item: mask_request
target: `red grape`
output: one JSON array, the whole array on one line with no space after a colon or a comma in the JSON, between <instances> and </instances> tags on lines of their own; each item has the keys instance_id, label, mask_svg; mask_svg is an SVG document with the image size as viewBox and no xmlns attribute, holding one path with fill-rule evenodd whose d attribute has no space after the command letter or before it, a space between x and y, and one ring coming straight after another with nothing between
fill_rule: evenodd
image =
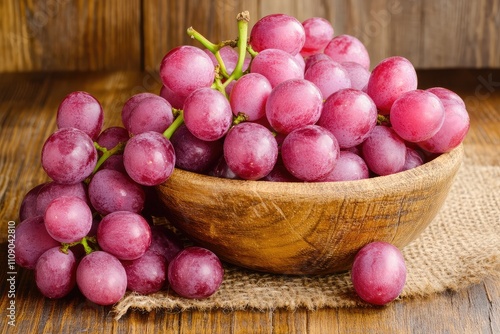
<instances>
[{"instance_id":1,"label":"red grape","mask_svg":"<svg viewBox=\"0 0 500 334\"><path fill-rule=\"evenodd\" d=\"M199 247L188 247L177 254L177 256L169 263L167 276L171 288L182 297L194 299L200 299L209 297L217 291L222 283L224 272L221 262L216 255L207 249Z\"/></svg>"},{"instance_id":2,"label":"red grape","mask_svg":"<svg viewBox=\"0 0 500 334\"><path fill-rule=\"evenodd\" d=\"M141 294L150 294L158 291L163 287L166 280L166 276L167 266L163 257L153 252L147 251L144 255L134 260L123 260L122 263L127 275L127 287L129 290L137 292Z\"/></svg>"},{"instance_id":3,"label":"red grape","mask_svg":"<svg viewBox=\"0 0 500 334\"><path fill-rule=\"evenodd\" d=\"M44 215L46 209L50 202L59 197L64 196L75 196L85 201L89 204L87 193L87 189L86 185L82 182L74 184L61 184L51 181L44 184L40 189L37 196L36 201L36 215Z\"/></svg>"},{"instance_id":4,"label":"red grape","mask_svg":"<svg viewBox=\"0 0 500 334\"><path fill-rule=\"evenodd\" d=\"M115 256L121 260L133 260L138 258L143 255L150 246L152 238L151 233L151 229L146 220L140 215L132 212L122 211L116 211L105 216L98 225L97 236L97 240L101 249Z\"/></svg>"},{"instance_id":5,"label":"red grape","mask_svg":"<svg viewBox=\"0 0 500 334\"><path fill-rule=\"evenodd\" d=\"M362 143L362 156L371 171L379 175L387 175L399 172L403 169L406 157L406 147L404 141L396 134L392 128L381 125L375 127L368 138Z\"/></svg>"},{"instance_id":6,"label":"red grape","mask_svg":"<svg viewBox=\"0 0 500 334\"><path fill-rule=\"evenodd\" d=\"M263 17L256 22L251 31L250 36L250 43L253 49L258 52L268 49L280 49L292 55L298 54L304 45L306 38L304 28L300 22L294 17L284 14L272 14Z\"/></svg>"},{"instance_id":7,"label":"red grape","mask_svg":"<svg viewBox=\"0 0 500 334\"><path fill-rule=\"evenodd\" d=\"M44 252L37 261L35 269L35 282L40 292L45 296L49 298L60 298L65 296L76 286L76 274L77 264L76 259L72 251L68 250L66 255L66 253L61 252L60 247L54 247Z\"/></svg>"},{"instance_id":8,"label":"red grape","mask_svg":"<svg viewBox=\"0 0 500 334\"><path fill-rule=\"evenodd\" d=\"M341 64L329 59L323 59L325 60L320 60L310 65L305 73L304 78L309 81L315 84L320 90L324 99L326 99L332 94L342 89L351 88L351 81L348 73Z\"/></svg>"},{"instance_id":9,"label":"red grape","mask_svg":"<svg viewBox=\"0 0 500 334\"><path fill-rule=\"evenodd\" d=\"M93 96L86 92L81 91L77 91L69 94L65 97L59 106L57 113L57 124L58 128L68 128L72 127L81 130L87 134L91 139L95 140L101 131L104 117L101 105Z\"/></svg>"},{"instance_id":10,"label":"red grape","mask_svg":"<svg viewBox=\"0 0 500 334\"><path fill-rule=\"evenodd\" d=\"M347 151L340 151L340 154L332 171L327 175L321 179L322 182L327 181L347 181L354 180L365 179L369 177L369 170L364 160L358 155L354 153Z\"/></svg>"},{"instance_id":11,"label":"red grape","mask_svg":"<svg viewBox=\"0 0 500 334\"><path fill-rule=\"evenodd\" d=\"M302 22L304 28L306 39L303 47L300 53L302 56L307 57L318 53L323 51L326 46L331 40L334 34L334 30L330 22L324 18L318 17L311 17Z\"/></svg>"},{"instance_id":12,"label":"red grape","mask_svg":"<svg viewBox=\"0 0 500 334\"><path fill-rule=\"evenodd\" d=\"M344 62L340 64L346 70L350 79L352 88L366 92L369 79L371 73L365 68L361 64L354 62Z\"/></svg>"},{"instance_id":13,"label":"red grape","mask_svg":"<svg viewBox=\"0 0 500 334\"><path fill-rule=\"evenodd\" d=\"M302 67L291 54L279 49L267 49L262 51L255 57L251 63L250 68L250 73L259 73L266 77L270 83L272 87L274 87L283 82L292 79L304 79L304 71Z\"/></svg>"},{"instance_id":14,"label":"red grape","mask_svg":"<svg viewBox=\"0 0 500 334\"><path fill-rule=\"evenodd\" d=\"M369 303L377 305L384 305L392 301L398 297L403 290L406 280L406 268L404 259L399 249L391 244L384 242L372 242L362 248L356 255L352 267L351 274L351 278L354 289L361 299Z\"/></svg>"},{"instance_id":15,"label":"red grape","mask_svg":"<svg viewBox=\"0 0 500 334\"><path fill-rule=\"evenodd\" d=\"M343 34L345 35L339 35L333 38L327 45L324 50L324 53L331 57L335 62L341 63L350 61L355 62L361 64L367 71L370 67L370 59L369 54L365 46L360 40L353 36Z\"/></svg>"},{"instance_id":16,"label":"red grape","mask_svg":"<svg viewBox=\"0 0 500 334\"><path fill-rule=\"evenodd\" d=\"M138 102L129 115L128 122L125 126L131 135L135 135L149 131L154 131L162 133L171 125L174 119L170 103L162 97L154 95L153 97L147 97Z\"/></svg>"},{"instance_id":17,"label":"red grape","mask_svg":"<svg viewBox=\"0 0 500 334\"><path fill-rule=\"evenodd\" d=\"M265 106L272 89L270 82L262 75L258 73L250 73L243 76L238 80L237 80L232 89L230 96L230 104L234 115L238 115L240 113L244 113L247 117L247 121L254 121L261 118L265 115Z\"/></svg>"},{"instance_id":18,"label":"red grape","mask_svg":"<svg viewBox=\"0 0 500 334\"><path fill-rule=\"evenodd\" d=\"M102 251L95 251L83 257L78 265L76 275L77 286L84 296L94 303L101 305L110 305L115 303L122 299L126 291L127 285L127 276L124 267L118 259L109 253Z\"/></svg>"}]
</instances>

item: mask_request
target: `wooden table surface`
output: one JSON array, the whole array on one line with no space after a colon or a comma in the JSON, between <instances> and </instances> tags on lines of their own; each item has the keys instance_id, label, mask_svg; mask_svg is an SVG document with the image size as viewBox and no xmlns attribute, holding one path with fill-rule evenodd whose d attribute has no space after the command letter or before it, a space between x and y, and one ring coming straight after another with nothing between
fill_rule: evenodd
<instances>
[{"instance_id":1,"label":"wooden table surface","mask_svg":"<svg viewBox=\"0 0 500 334\"><path fill-rule=\"evenodd\" d=\"M241 311L233 312L228 310L173 312L160 311L148 313L133 311L116 321L110 307L100 307L88 302L77 291L60 300L49 300L40 294L35 285L33 272L19 268L14 276L16 286L15 297L9 296L6 271L7 255L7 228L9 220L18 222L18 212L22 197L30 188L47 180L41 167L39 153L44 140L55 128L55 117L58 105L65 95L76 90L88 91L101 101L105 112L105 126L120 125L120 110L124 102L133 94L145 91L158 92L160 84L155 73L135 72L112 72L108 73L75 73L1 74L0 79L0 200L1 228L0 232L1 282L1 333L154 333L158 332L187 333L442 333L500 333L500 281L489 277L479 284L457 292L445 292L424 298L398 301L381 308L327 309L309 310ZM458 92L466 101L471 117L471 129L465 143L467 149L481 150L486 155L497 156L500 143L500 70L435 70L431 71L419 71L419 87L443 86ZM15 327L9 326L7 307L15 300Z\"/></svg>"}]
</instances>

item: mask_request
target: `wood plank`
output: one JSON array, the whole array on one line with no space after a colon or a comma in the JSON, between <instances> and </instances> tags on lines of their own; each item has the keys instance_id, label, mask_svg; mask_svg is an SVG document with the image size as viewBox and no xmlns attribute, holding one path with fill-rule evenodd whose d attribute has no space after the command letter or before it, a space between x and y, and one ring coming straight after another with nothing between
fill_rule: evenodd
<instances>
[{"instance_id":1,"label":"wood plank","mask_svg":"<svg viewBox=\"0 0 500 334\"><path fill-rule=\"evenodd\" d=\"M115 0L105 1L92 0L64 1L60 0L28 1L7 0L0 3L0 11L2 15L0 26L0 72L29 71L93 70L116 69L132 69L139 70L141 66L141 27L140 0L124 1Z\"/></svg>"}]
</instances>

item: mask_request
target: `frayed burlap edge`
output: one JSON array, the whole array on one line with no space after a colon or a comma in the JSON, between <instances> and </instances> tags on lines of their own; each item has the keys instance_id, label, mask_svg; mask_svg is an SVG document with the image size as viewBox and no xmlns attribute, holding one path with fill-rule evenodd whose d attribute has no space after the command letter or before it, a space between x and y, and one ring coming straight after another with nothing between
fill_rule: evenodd
<instances>
[{"instance_id":1,"label":"frayed burlap edge","mask_svg":"<svg viewBox=\"0 0 500 334\"><path fill-rule=\"evenodd\" d=\"M418 238L403 249L408 272L406 285L399 299L423 297L449 290L458 290L480 282L487 277L500 278L500 196L500 165L492 166L474 165L474 157L466 157L466 161L458 173L445 204L434 220ZM112 309L117 320L131 309L146 311L164 310L171 312L180 312L186 310L208 310L212 309L239 310L251 309L265 311L281 308L292 310L299 308L314 309L326 307L345 307L368 306L355 295L348 272L334 275L314 276L293 276L259 273L225 264L225 278L220 290L209 298L201 300L192 300L179 297L167 288L157 293L145 296L130 292Z\"/></svg>"}]
</instances>

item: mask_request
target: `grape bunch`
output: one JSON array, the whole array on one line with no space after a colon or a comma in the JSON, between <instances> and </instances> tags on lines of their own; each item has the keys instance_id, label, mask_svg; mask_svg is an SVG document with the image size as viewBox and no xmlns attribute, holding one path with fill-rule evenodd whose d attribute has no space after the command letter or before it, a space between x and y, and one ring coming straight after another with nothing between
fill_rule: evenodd
<instances>
[{"instance_id":1,"label":"grape bunch","mask_svg":"<svg viewBox=\"0 0 500 334\"><path fill-rule=\"evenodd\" d=\"M35 270L37 286L44 295L55 299L65 295L76 285L87 298L98 304L108 305L120 300L127 289L146 294L160 290L166 281L179 295L190 298L205 298L214 293L222 283L223 271L220 260L212 252L196 246L184 248L181 242L168 231L152 224L148 204L154 201L153 187L167 181L176 168L217 177L268 182L325 182L350 181L393 174L421 165L436 156L454 149L462 142L469 128L469 117L463 100L455 93L443 87L417 89L417 73L409 60L399 56L385 58L370 71L370 57L364 45L352 35L335 35L331 22L315 16L302 22L287 14L272 14L259 19L249 32L249 12L243 12L237 15L238 35L236 39L213 43L191 27L186 32L202 46L183 45L168 51L160 65L161 90L157 93L140 93L129 97L121 111L122 127L103 128L103 111L99 102L87 92L72 92L62 101L57 112L57 130L46 140L41 153L42 166L51 181L29 190L22 203L16 240L18 265ZM353 282L360 282L367 265L360 264L353 268Z\"/></svg>"}]
</instances>

